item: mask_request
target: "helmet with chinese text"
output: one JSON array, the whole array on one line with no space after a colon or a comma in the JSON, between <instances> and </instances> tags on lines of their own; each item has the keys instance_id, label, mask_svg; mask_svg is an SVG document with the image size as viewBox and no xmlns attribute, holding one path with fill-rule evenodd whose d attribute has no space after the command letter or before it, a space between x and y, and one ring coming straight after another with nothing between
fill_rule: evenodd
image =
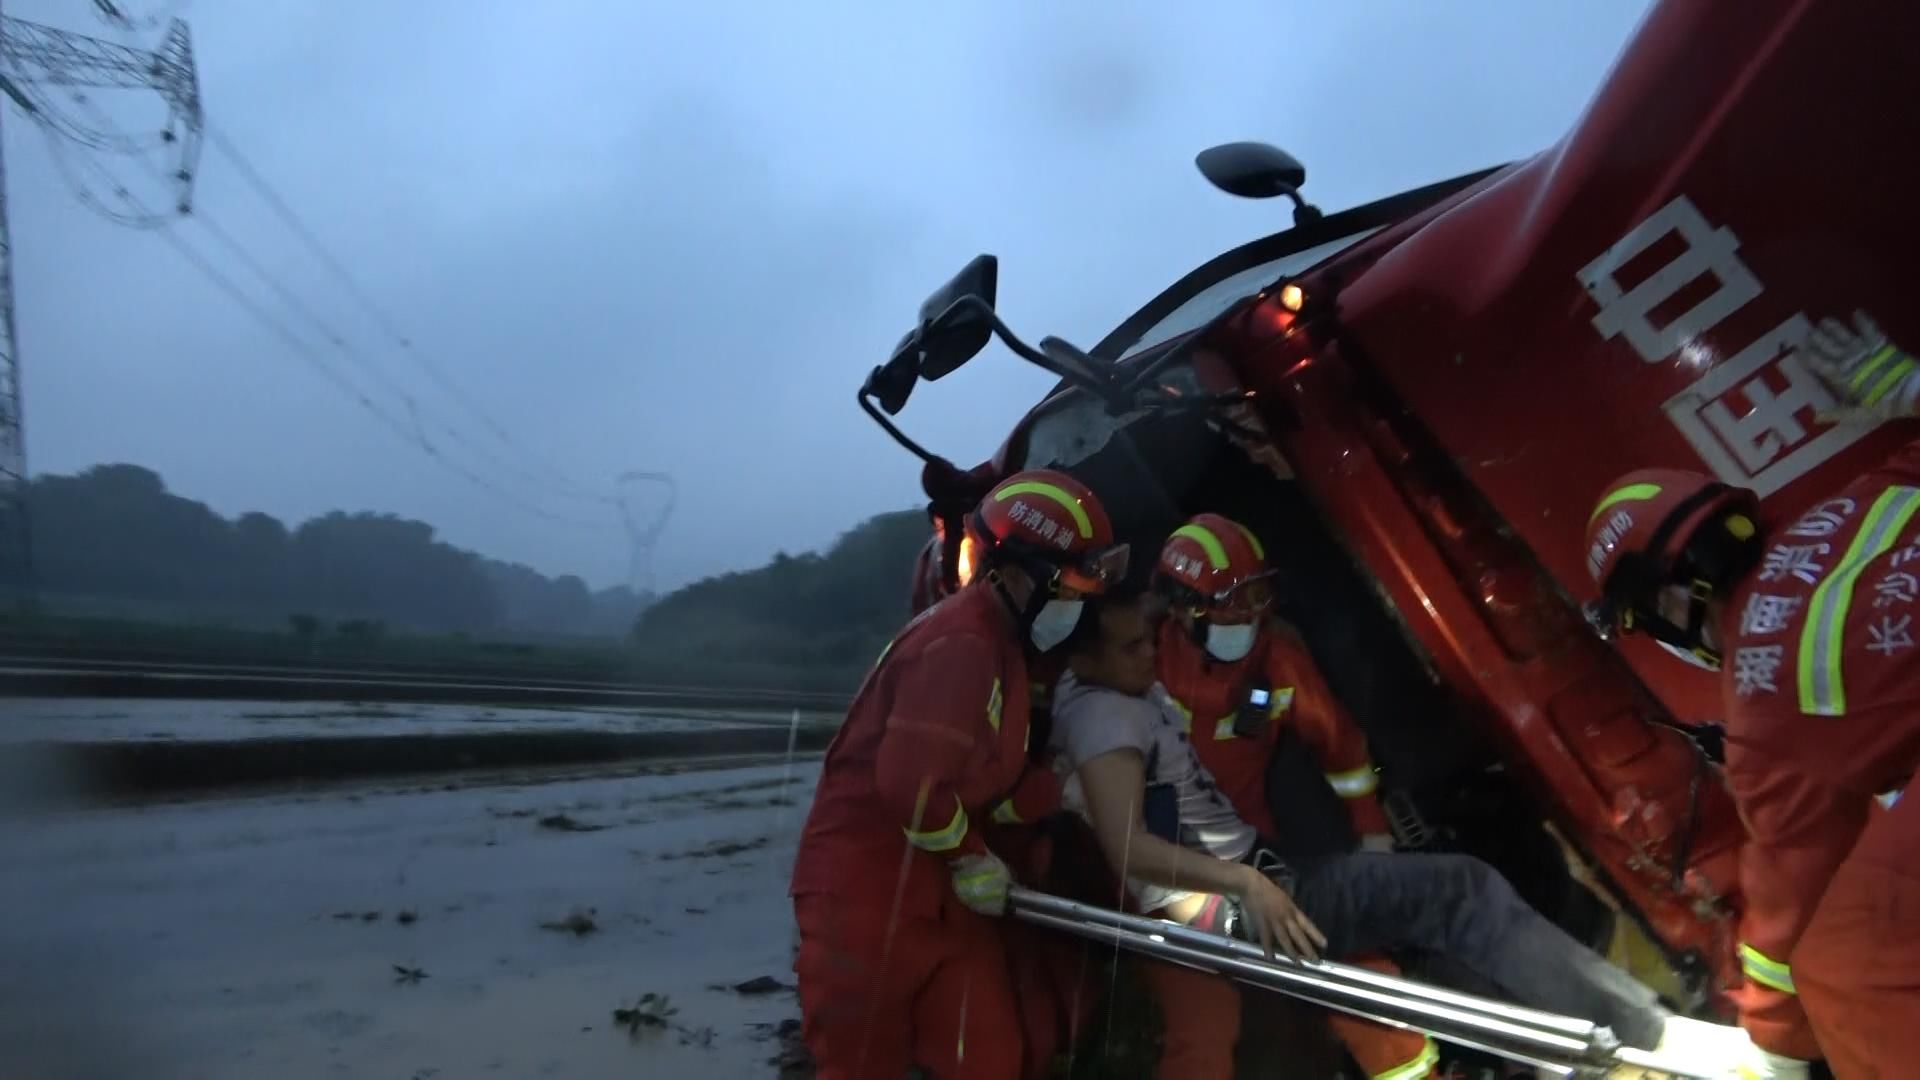
<instances>
[{"instance_id":1,"label":"helmet with chinese text","mask_svg":"<svg viewBox=\"0 0 1920 1080\"><path fill-rule=\"evenodd\" d=\"M968 527L988 579L1007 601L1027 634L1042 653L1058 645L1077 620L1082 597L1101 595L1125 578L1129 562L1129 546L1117 542L1106 511L1092 491L1077 479L1055 470L1029 470L1016 473L994 487L969 515ZM1023 601L1016 601L1004 583L1002 571L1016 567L1032 582L1033 590Z\"/></svg>"},{"instance_id":2,"label":"helmet with chinese text","mask_svg":"<svg viewBox=\"0 0 1920 1080\"><path fill-rule=\"evenodd\" d=\"M1669 469L1645 469L1626 474L1609 486L1592 511L1585 533L1586 565L1599 590L1599 599L1587 607L1588 618L1604 637L1639 631L1706 666L1717 666L1720 658L1703 640L1708 606L1731 592L1733 585L1759 560L1758 498L1752 491L1727 485L1700 473ZM1672 612L1662 599L1684 593L1684 614Z\"/></svg>"},{"instance_id":3,"label":"helmet with chinese text","mask_svg":"<svg viewBox=\"0 0 1920 1080\"><path fill-rule=\"evenodd\" d=\"M1205 513L1196 516L1174 531L1163 546L1156 570L1156 585L1176 611L1183 613L1195 643L1205 645L1217 661L1234 662L1251 653L1261 620L1272 604L1272 572L1267 566L1264 548L1255 534L1243 525L1219 514Z\"/></svg>"}]
</instances>

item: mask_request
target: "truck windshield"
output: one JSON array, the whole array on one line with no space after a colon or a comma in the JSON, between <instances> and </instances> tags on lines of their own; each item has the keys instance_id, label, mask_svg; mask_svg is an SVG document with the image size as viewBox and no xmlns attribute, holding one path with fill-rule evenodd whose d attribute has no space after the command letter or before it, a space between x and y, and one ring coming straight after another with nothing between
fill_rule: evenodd
<instances>
[{"instance_id":1,"label":"truck windshield","mask_svg":"<svg viewBox=\"0 0 1920 1080\"><path fill-rule=\"evenodd\" d=\"M1183 334L1199 329L1228 310L1237 302L1282 278L1305 270L1374 233L1382 226L1375 226L1249 267L1206 286L1142 331L1137 339L1120 355L1120 359L1129 358Z\"/></svg>"}]
</instances>

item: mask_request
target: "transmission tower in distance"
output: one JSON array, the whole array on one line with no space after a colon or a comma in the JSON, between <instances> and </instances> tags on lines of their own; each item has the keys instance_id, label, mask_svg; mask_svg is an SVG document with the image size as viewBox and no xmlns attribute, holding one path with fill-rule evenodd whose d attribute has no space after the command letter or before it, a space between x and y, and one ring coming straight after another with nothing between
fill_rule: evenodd
<instances>
[{"instance_id":1,"label":"transmission tower in distance","mask_svg":"<svg viewBox=\"0 0 1920 1080\"><path fill-rule=\"evenodd\" d=\"M617 501L630 544L629 588L637 594L650 595L656 590L652 559L655 546L673 511L677 500L677 484L670 475L662 472L630 470L616 477L619 495ZM644 484L664 487L667 497L660 509L649 518L643 518L636 508L635 487Z\"/></svg>"},{"instance_id":2,"label":"transmission tower in distance","mask_svg":"<svg viewBox=\"0 0 1920 1080\"><path fill-rule=\"evenodd\" d=\"M107 149L106 137L65 115L46 89L114 88L156 90L167 103L171 114L162 139L178 148L177 164L172 174L178 211L188 213L203 124L202 110L191 40L185 22L174 19L159 50L145 51L0 15L0 92L52 138L76 142L87 150ZM0 129L0 596L18 602L33 596L32 541L26 501L28 477L25 450L21 372L13 280L13 240L9 226L3 136Z\"/></svg>"}]
</instances>

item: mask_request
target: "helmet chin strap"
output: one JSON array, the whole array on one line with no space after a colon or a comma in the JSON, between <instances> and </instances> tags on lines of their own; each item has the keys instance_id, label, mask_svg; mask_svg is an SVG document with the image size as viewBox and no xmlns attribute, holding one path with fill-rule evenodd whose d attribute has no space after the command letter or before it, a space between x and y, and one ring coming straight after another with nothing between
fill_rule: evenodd
<instances>
[{"instance_id":1,"label":"helmet chin strap","mask_svg":"<svg viewBox=\"0 0 1920 1080\"><path fill-rule=\"evenodd\" d=\"M1012 557L1004 560L1005 564L1021 569L1029 579L1031 587L1027 598L1023 604L1014 597L998 565L989 571L989 580L997 595L1015 621L1021 643L1026 649L1033 649L1031 632L1034 624L1041 612L1054 597L1053 579L1057 576L1057 569L1037 560Z\"/></svg>"},{"instance_id":2,"label":"helmet chin strap","mask_svg":"<svg viewBox=\"0 0 1920 1080\"><path fill-rule=\"evenodd\" d=\"M1697 658L1710 668L1718 669L1723 661L1720 653L1706 644L1704 630L1714 591L1711 583L1696 578L1689 587L1690 596L1686 623L1683 627L1658 614L1629 609L1626 616L1625 630L1642 630L1655 640L1685 652Z\"/></svg>"}]
</instances>

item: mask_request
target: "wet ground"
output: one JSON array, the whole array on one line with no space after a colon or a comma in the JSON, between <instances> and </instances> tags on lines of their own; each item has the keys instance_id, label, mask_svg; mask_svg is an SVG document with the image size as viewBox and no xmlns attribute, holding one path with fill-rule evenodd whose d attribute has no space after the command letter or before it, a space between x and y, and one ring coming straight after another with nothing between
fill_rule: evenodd
<instances>
[{"instance_id":1,"label":"wet ground","mask_svg":"<svg viewBox=\"0 0 1920 1080\"><path fill-rule=\"evenodd\" d=\"M44 698L0 698L0 744L43 741L210 740L405 735L449 735L557 729L620 733L676 731L738 726L789 726L794 711L681 709L665 710L605 707L556 708L395 703L289 702ZM804 711L802 724L836 724L841 715Z\"/></svg>"},{"instance_id":2,"label":"wet ground","mask_svg":"<svg viewBox=\"0 0 1920 1080\"><path fill-rule=\"evenodd\" d=\"M372 1077L774 1077L778 1024L797 1015L790 966L793 930L784 884L818 764L774 759L752 766L687 763L542 782L447 778L326 792L50 814L0 820L0 1076L53 1080L138 1076L146 1080Z\"/></svg>"}]
</instances>

